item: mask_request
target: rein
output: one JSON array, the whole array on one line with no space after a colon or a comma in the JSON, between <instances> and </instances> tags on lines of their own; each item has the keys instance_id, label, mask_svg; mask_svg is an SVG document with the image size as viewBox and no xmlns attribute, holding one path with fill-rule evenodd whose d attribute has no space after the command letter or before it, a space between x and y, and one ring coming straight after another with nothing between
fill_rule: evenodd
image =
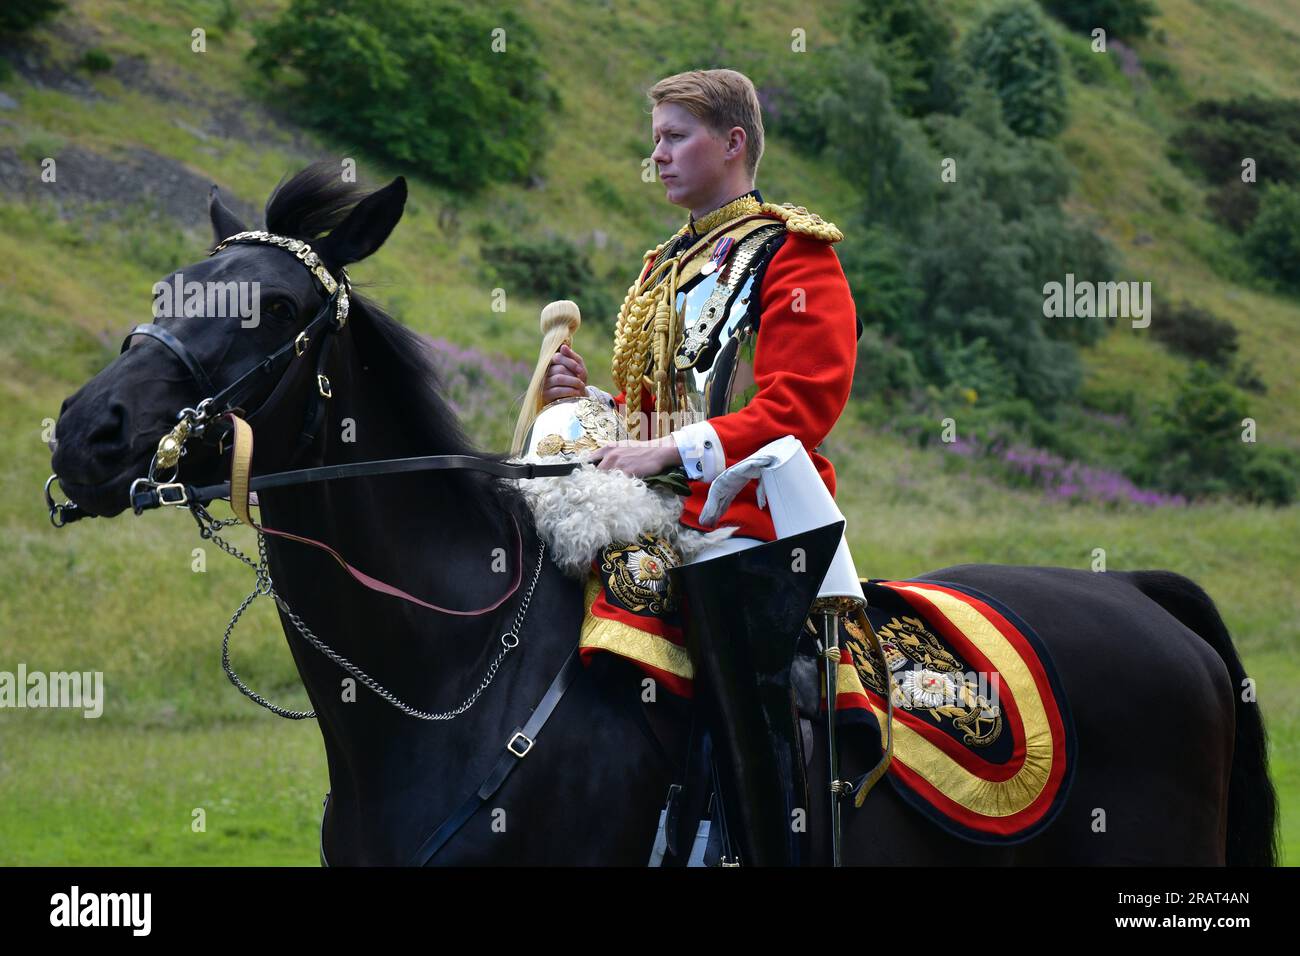
<instances>
[{"instance_id":1,"label":"rein","mask_svg":"<svg viewBox=\"0 0 1300 956\"><path fill-rule=\"evenodd\" d=\"M519 590L523 574L523 533L512 513L516 539L516 572L509 590L493 603L474 610L449 609L427 602L355 568L329 545L311 538L263 526L252 519L252 493L337 479L469 468L505 478L529 479L570 474L582 463L507 463L469 455L437 455L320 466L252 477L253 430L239 405L268 375L280 374L270 394L248 418L252 419L275 406L286 391L290 364L323 339L316 364L316 390L310 399L295 456L314 443L332 392L325 370L332 345L344 327L349 310L348 279L337 282L307 243L260 231L238 233L214 247L212 255L234 242L257 242L278 245L296 254L329 294L318 313L297 336L217 393L200 362L177 337L156 324L140 324L127 333L122 352L137 334L150 337L171 351L189 372L205 399L177 414L178 424L160 440L145 477L133 481L128 495L135 515L169 504L190 510L201 536L255 571L256 585L231 616L222 640L222 666L228 678L243 695L287 720L315 718L315 712L291 710L276 705L248 687L230 667L229 640L244 612L261 595L273 596L283 616L307 642L400 712L425 721L449 721L465 713L491 684L506 655L519 644L521 631L545 558L545 540L539 535L533 574L510 628L499 636L501 645L475 689L454 709L430 713L408 705L319 638L276 591L271 578L265 538L269 535L300 542L328 553L356 581L371 590L447 615L480 616L496 610ZM516 728L481 786L423 842L414 859L425 865L501 785L532 748L539 733L582 668L576 645L524 726ZM212 443L214 434L219 455L231 439L230 481L199 487L178 481L180 460L190 437ZM50 490L59 477L51 474L43 490L51 521L58 528L89 515L72 502L55 503ZM257 535L258 558L256 562L221 537L220 530L239 523L249 525ZM207 513L206 504L228 497L236 518L219 520ZM172 471L167 480L159 481L159 469Z\"/></svg>"},{"instance_id":2,"label":"rein","mask_svg":"<svg viewBox=\"0 0 1300 956\"><path fill-rule=\"evenodd\" d=\"M264 414L282 399L291 363L320 343L316 364L316 385L298 441L298 454L315 441L332 390L325 371L333 343L347 323L350 282L344 269L338 282L308 243L257 230L235 234L213 247L212 256L236 241L276 245L294 254L320 283L327 297L316 315L296 336L218 392L195 355L175 335L153 323L137 324L125 337L120 351L125 352L137 334L154 339L174 354L206 397L195 406L178 412L178 423L160 440L145 477L134 480L129 491L131 507L136 515L168 504L190 510L202 536L250 567L258 578L253 591L235 611L223 639L223 666L232 683L244 694L278 715L296 720L315 716L314 712L291 711L278 707L248 688L229 666L229 638L244 611L260 595L272 595L283 613L305 640L405 714L427 720L448 720L465 713L490 682L506 653L518 644L519 630L540 574L546 544L540 540L534 574L512 628L500 636L503 646L477 689L457 709L430 714L407 705L319 639L273 588L265 546L266 534L324 550L356 581L371 590L442 614L478 617L496 610L519 590L523 574L523 534L514 515L516 568L510 588L490 605L470 610L447 608L425 601L352 566L337 550L316 539L260 525L250 515L251 493L336 479L467 468L503 477L523 479L567 475L582 463L507 463L469 455L437 455L320 466L252 477L253 431L240 404L271 375L280 375L269 395L247 418ZM199 487L178 481L179 465L191 437L212 443L213 435L220 455L232 440L230 481ZM254 562L219 536L223 527L243 522L257 533L259 561ZM55 503L50 489L59 477L51 474L43 489L52 524L59 528L89 515L72 502ZM206 504L227 497L237 518L219 521L206 512ZM170 476L160 482L158 473L170 470Z\"/></svg>"}]
</instances>

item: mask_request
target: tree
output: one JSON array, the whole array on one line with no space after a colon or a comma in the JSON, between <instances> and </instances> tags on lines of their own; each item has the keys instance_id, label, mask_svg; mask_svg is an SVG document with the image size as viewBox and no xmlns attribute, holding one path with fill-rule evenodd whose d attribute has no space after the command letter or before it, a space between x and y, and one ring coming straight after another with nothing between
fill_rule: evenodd
<instances>
[{"instance_id":1,"label":"tree","mask_svg":"<svg viewBox=\"0 0 1300 956\"><path fill-rule=\"evenodd\" d=\"M554 103L554 94L544 81L532 32L511 13L477 6L468 9L439 0L293 0L279 19L259 28L250 60L270 77L287 68L299 78L288 92L306 120L341 140L383 156L447 186L475 190L495 180L522 179L534 170L545 144L541 129L545 109ZM494 42L505 42L505 51L493 51Z\"/></svg>"},{"instance_id":2,"label":"tree","mask_svg":"<svg viewBox=\"0 0 1300 956\"><path fill-rule=\"evenodd\" d=\"M1062 54L1040 10L1027 0L1016 0L991 13L975 27L963 45L963 57L972 70L998 94L1007 126L1020 135L1042 138L1054 138L1066 125L1067 107Z\"/></svg>"}]
</instances>

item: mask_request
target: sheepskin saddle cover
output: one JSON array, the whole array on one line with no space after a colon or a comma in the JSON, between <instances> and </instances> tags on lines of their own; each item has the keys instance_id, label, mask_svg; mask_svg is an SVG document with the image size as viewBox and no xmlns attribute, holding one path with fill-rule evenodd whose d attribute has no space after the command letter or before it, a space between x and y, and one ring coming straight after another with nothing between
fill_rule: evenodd
<instances>
[{"instance_id":1,"label":"sheepskin saddle cover","mask_svg":"<svg viewBox=\"0 0 1300 956\"><path fill-rule=\"evenodd\" d=\"M589 575L592 563L608 546L636 541L640 535L650 535L671 545L682 563L690 563L704 548L729 538L737 530L733 525L705 533L681 524L682 499L668 489L648 486L643 480L614 469L602 470L585 461L576 471L564 476L514 480L532 510L537 528L552 557L565 574L582 581ZM570 461L562 456L529 456L527 460L545 463Z\"/></svg>"}]
</instances>

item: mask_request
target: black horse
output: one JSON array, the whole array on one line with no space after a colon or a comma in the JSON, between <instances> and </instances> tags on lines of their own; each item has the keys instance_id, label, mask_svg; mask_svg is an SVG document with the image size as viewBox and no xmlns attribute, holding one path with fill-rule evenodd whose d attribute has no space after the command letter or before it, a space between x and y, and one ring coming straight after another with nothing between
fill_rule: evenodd
<instances>
[{"instance_id":1,"label":"black horse","mask_svg":"<svg viewBox=\"0 0 1300 956\"><path fill-rule=\"evenodd\" d=\"M454 720L426 721L406 715L364 687L345 694L345 671L305 641L281 607L287 641L318 717L328 759L331 794L321 831L329 864L403 864L485 779L576 643L583 607L580 586L543 558L529 511L511 483L476 471L440 471L321 483L262 492L259 504L266 525L327 542L365 572L444 608L479 609L501 598L517 573L522 586L494 611L479 616L438 614L360 587L321 551L268 536L266 545L276 590L319 638L414 708L442 712L474 699ZM1170 572L1092 573L1067 569L968 565L921 577L973 586L1014 608L1048 646L1073 711L1078 738L1076 775L1068 800L1052 824L1025 844L992 849L944 834L883 785L844 817L844 860L854 864L1272 864L1275 854L1276 800L1267 774L1265 732L1256 705L1240 700L1244 672L1215 606L1197 585ZM684 758L689 705L667 694L644 704L639 672L616 657L601 655L576 678L530 755L431 861L438 864L646 864L667 789ZM256 422L255 472L432 454L462 454L503 461L474 447L442 397L423 340L355 294L350 316L327 368L333 394L318 438L302 451L297 440L316 382L309 362L291 363L272 414ZM52 465L71 500L89 515L117 515L179 410L206 397L182 362L154 338L136 336L130 348L62 404ZM181 271L186 282L260 282L260 325L195 316L154 320L181 341L220 389L294 338L321 308L326 295L290 251L265 244L235 244ZM310 242L332 274L378 250L403 214L407 188L401 178L370 195L318 164L279 185L266 206L266 230ZM193 443L183 463L186 483L220 482L227 474L221 450ZM533 574L538 578L517 647L492 669ZM213 192L209 207L216 241L246 230ZM824 734L818 727L810 773L810 793L826 793ZM824 814L815 805L808 816L812 847L826 847ZM1096 809L1106 811L1106 832L1093 832ZM255 408L272 389L270 383L245 406Z\"/></svg>"}]
</instances>

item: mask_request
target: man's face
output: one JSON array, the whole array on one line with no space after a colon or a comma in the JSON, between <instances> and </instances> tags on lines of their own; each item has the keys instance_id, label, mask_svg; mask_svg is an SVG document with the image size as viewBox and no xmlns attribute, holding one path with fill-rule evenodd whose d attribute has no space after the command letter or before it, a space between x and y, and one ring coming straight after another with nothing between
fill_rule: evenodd
<instances>
[{"instance_id":1,"label":"man's face","mask_svg":"<svg viewBox=\"0 0 1300 956\"><path fill-rule=\"evenodd\" d=\"M691 210L703 207L715 197L727 174L726 165L727 139L715 133L710 127L684 107L675 103L659 103L652 111L652 135L655 146L651 157L666 188L666 196L671 203Z\"/></svg>"}]
</instances>

